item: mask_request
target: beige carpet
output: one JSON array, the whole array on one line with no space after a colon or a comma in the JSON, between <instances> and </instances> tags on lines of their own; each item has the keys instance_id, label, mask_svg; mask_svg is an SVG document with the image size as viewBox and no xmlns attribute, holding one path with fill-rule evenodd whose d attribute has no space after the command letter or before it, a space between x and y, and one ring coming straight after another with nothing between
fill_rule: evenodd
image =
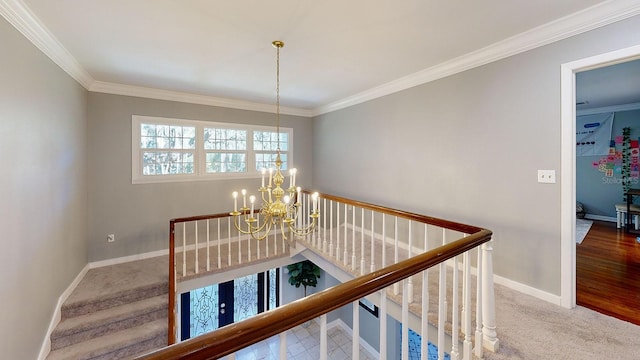
<instances>
[{"instance_id":1,"label":"beige carpet","mask_svg":"<svg viewBox=\"0 0 640 360\"><path fill-rule=\"evenodd\" d=\"M486 359L559 359L568 360L599 359L634 360L640 359L640 327L581 307L568 310L496 284L496 319L498 335L501 343L500 351L496 354L486 353Z\"/></svg>"}]
</instances>

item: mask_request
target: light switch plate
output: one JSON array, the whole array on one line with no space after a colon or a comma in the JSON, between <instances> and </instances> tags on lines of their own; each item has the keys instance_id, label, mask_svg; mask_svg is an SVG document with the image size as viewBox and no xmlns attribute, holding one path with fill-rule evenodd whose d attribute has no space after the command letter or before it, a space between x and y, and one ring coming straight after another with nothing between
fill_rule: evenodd
<instances>
[{"instance_id":1,"label":"light switch plate","mask_svg":"<svg viewBox=\"0 0 640 360\"><path fill-rule=\"evenodd\" d=\"M555 170L538 170L538 182L541 183L556 183L556 181Z\"/></svg>"}]
</instances>

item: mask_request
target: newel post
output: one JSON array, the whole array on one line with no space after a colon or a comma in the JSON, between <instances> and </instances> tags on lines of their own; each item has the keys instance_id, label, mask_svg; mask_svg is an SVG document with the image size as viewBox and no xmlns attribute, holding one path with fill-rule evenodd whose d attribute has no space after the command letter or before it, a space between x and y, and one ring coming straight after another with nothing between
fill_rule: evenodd
<instances>
[{"instance_id":1,"label":"newel post","mask_svg":"<svg viewBox=\"0 0 640 360\"><path fill-rule=\"evenodd\" d=\"M497 352L499 348L499 339L497 338L495 316L495 300L493 274L492 248L493 240L482 244L483 259L482 268L482 298L483 338L483 347L489 351L493 352Z\"/></svg>"}]
</instances>

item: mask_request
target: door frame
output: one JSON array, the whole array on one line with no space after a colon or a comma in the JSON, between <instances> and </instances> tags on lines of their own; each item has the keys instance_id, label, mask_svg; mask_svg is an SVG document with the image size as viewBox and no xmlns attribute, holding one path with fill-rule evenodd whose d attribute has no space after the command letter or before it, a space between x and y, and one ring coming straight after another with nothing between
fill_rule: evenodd
<instances>
[{"instance_id":1,"label":"door frame","mask_svg":"<svg viewBox=\"0 0 640 360\"><path fill-rule=\"evenodd\" d=\"M634 60L640 58L640 45L622 49L562 64L561 69L561 192L561 294L560 303L564 308L574 308L576 304L576 249L575 236L576 210L576 153L575 149L576 135L576 126L575 122L576 116L576 73Z\"/></svg>"}]
</instances>

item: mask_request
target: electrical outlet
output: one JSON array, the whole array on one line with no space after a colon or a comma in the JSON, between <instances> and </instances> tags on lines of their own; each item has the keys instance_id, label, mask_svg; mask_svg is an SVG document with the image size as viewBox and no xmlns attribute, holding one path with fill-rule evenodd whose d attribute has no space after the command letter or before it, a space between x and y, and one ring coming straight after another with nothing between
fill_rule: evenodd
<instances>
[{"instance_id":1,"label":"electrical outlet","mask_svg":"<svg viewBox=\"0 0 640 360\"><path fill-rule=\"evenodd\" d=\"M555 170L538 170L538 176L537 178L539 183L556 183L556 181Z\"/></svg>"},{"instance_id":2,"label":"electrical outlet","mask_svg":"<svg viewBox=\"0 0 640 360\"><path fill-rule=\"evenodd\" d=\"M115 235L113 234L108 234L107 237L107 241L110 242L108 243L115 242Z\"/></svg>"}]
</instances>

